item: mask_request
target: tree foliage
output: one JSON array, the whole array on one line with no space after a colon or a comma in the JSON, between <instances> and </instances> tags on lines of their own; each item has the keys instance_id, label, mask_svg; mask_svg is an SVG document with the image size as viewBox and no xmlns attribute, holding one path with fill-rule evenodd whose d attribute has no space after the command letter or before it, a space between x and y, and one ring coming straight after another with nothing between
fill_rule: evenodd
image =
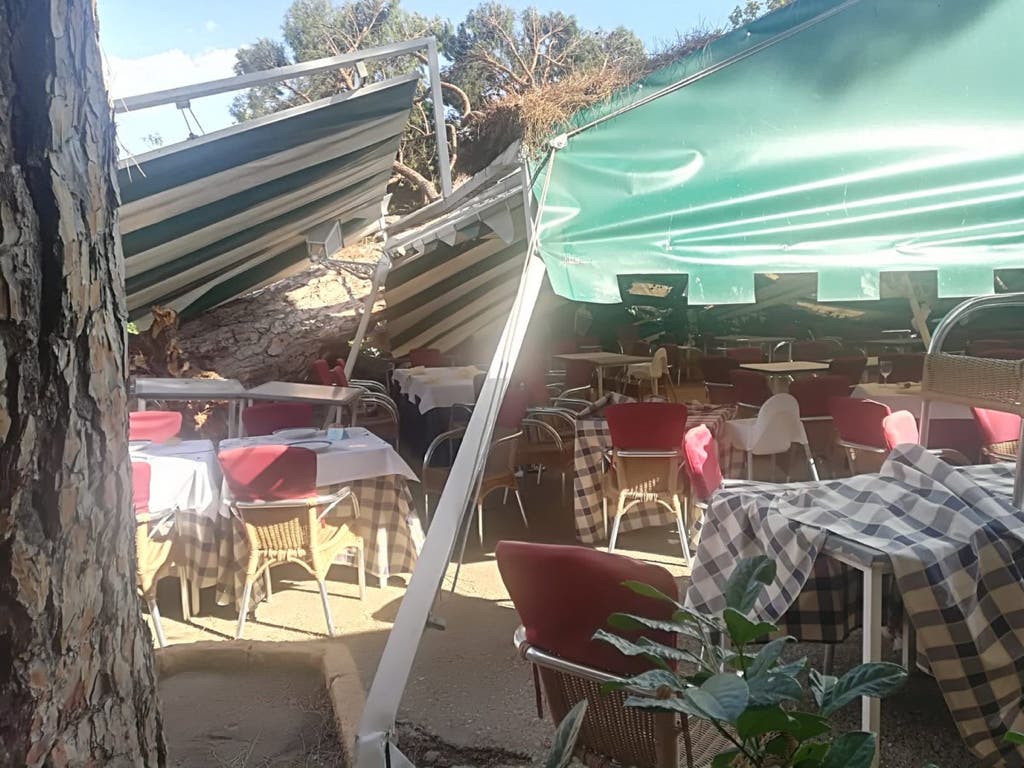
<instances>
[{"instance_id":1,"label":"tree foliage","mask_svg":"<svg viewBox=\"0 0 1024 768\"><path fill-rule=\"evenodd\" d=\"M755 20L766 13L770 12L789 4L790 0L747 0L744 4L736 6L729 16L729 21L733 29L740 27Z\"/></svg>"}]
</instances>

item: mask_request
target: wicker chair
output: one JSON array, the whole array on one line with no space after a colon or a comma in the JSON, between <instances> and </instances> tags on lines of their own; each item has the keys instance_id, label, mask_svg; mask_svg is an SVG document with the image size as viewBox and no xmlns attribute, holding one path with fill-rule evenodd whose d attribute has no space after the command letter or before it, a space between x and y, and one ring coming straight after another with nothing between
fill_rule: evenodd
<instances>
[{"instance_id":1,"label":"wicker chair","mask_svg":"<svg viewBox=\"0 0 1024 768\"><path fill-rule=\"evenodd\" d=\"M609 501L617 503L609 539L608 552L614 551L622 518L631 507L641 503L656 503L673 512L677 521L681 550L687 565L691 564L691 555L688 542L690 527L687 523L686 491L685 483L680 483L683 462L683 440L686 429L687 409L685 405L670 403L626 403L609 406L605 411L612 440L612 462L602 481L602 506L605 532L607 527Z\"/></svg>"},{"instance_id":2,"label":"wicker chair","mask_svg":"<svg viewBox=\"0 0 1024 768\"><path fill-rule=\"evenodd\" d=\"M972 413L982 438L982 453L988 462L1015 462L1017 458L1021 425L1021 417L1015 414L995 410L972 407Z\"/></svg>"},{"instance_id":3,"label":"wicker chair","mask_svg":"<svg viewBox=\"0 0 1024 768\"><path fill-rule=\"evenodd\" d=\"M355 550L360 600L365 596L365 558L362 538L352 530L352 522L360 516L358 500L347 486L332 494L318 495L316 487L316 454L304 448L278 445L263 445L224 451L218 456L231 497L231 507L244 529L249 548L245 585L239 613L236 638L242 637L253 586L271 567L290 562L301 566L315 578L318 584L329 635L335 636L335 629L328 600L325 579L336 557L345 550ZM330 514L345 500L351 501L352 515L342 518Z\"/></svg>"},{"instance_id":4,"label":"wicker chair","mask_svg":"<svg viewBox=\"0 0 1024 768\"><path fill-rule=\"evenodd\" d=\"M650 667L644 659L623 657L611 648L591 639L596 629L604 626L610 613L621 612L668 618L665 604L633 594L621 582L631 580L651 584L672 597L678 593L672 576L661 567L585 548L501 541L496 552L501 575L524 624L515 633L514 642L520 656L534 665L538 696L538 715L542 716L540 690L552 720L558 724L576 703L584 699L589 703L576 746L576 756L588 766L635 766L639 768L706 768L715 756L731 747L709 723L682 715L624 706L627 695L651 695L645 691L601 691L604 683L619 682ZM655 641L673 644L672 635L653 631L644 633Z\"/></svg>"}]
</instances>

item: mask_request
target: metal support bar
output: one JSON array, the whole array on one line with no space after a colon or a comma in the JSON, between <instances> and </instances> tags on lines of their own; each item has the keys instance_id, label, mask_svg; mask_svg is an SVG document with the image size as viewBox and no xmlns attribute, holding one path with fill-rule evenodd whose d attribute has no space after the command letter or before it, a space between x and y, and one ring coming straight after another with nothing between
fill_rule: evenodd
<instances>
[{"instance_id":1,"label":"metal support bar","mask_svg":"<svg viewBox=\"0 0 1024 768\"><path fill-rule=\"evenodd\" d=\"M363 311L346 361L345 372L346 378L351 379L357 359L361 349L372 313L373 308L380 290L392 265L390 259L385 255L379 260L372 279L370 290L364 302Z\"/></svg>"},{"instance_id":2,"label":"metal support bar","mask_svg":"<svg viewBox=\"0 0 1024 768\"><path fill-rule=\"evenodd\" d=\"M311 76L361 62L376 61L427 49L432 45L436 48L436 41L431 36L412 40L299 63L273 69L144 94L114 99L114 112L121 113L168 104L175 104L192 99L271 84L302 76Z\"/></svg>"},{"instance_id":3,"label":"metal support bar","mask_svg":"<svg viewBox=\"0 0 1024 768\"><path fill-rule=\"evenodd\" d=\"M426 42L428 65L434 116L435 130L438 158L438 168L443 198L449 197L453 190L452 183L450 158L448 149L445 113L441 83L437 41L431 36Z\"/></svg>"},{"instance_id":4,"label":"metal support bar","mask_svg":"<svg viewBox=\"0 0 1024 768\"><path fill-rule=\"evenodd\" d=\"M869 566L863 570L864 587L863 600L863 638L862 663L873 663L881 661L882 588L882 574L881 569ZM879 755L881 748L880 730L881 718L881 706L880 699L876 697L864 696L862 700L862 730L874 733L876 737L876 749L871 768L877 768L879 764Z\"/></svg>"}]
</instances>

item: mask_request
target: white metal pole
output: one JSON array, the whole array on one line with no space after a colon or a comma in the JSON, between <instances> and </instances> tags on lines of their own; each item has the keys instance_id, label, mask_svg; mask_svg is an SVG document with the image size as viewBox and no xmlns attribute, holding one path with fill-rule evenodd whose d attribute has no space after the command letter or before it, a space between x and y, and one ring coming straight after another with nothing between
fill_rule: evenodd
<instances>
[{"instance_id":1,"label":"white metal pole","mask_svg":"<svg viewBox=\"0 0 1024 768\"><path fill-rule=\"evenodd\" d=\"M533 255L528 262L510 315L434 515L421 553L390 633L367 699L359 726L355 749L357 768L380 768L385 765L385 751L389 750L388 761L392 767L411 765L389 741L421 638L437 594L451 559L457 535L466 511L472 504L478 478L495 425L499 408L508 386L545 274L543 262Z\"/></svg>"},{"instance_id":2,"label":"white metal pole","mask_svg":"<svg viewBox=\"0 0 1024 768\"><path fill-rule=\"evenodd\" d=\"M451 196L453 190L446 129L445 112L441 82L437 42L432 36L426 42L429 74L433 107L439 171L443 198Z\"/></svg>"},{"instance_id":3,"label":"white metal pole","mask_svg":"<svg viewBox=\"0 0 1024 768\"><path fill-rule=\"evenodd\" d=\"M392 265L390 259L383 254L376 267L371 283L370 290L364 301L363 311L346 360L345 373L347 379L352 378L356 362L361 349L372 313L373 308L380 290Z\"/></svg>"}]
</instances>

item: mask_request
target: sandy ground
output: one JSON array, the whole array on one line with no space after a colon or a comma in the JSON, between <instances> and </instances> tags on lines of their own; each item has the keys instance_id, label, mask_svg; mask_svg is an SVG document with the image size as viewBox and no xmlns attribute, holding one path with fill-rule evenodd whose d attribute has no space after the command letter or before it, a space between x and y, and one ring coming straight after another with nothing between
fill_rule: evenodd
<instances>
[{"instance_id":1,"label":"sandy ground","mask_svg":"<svg viewBox=\"0 0 1024 768\"><path fill-rule=\"evenodd\" d=\"M518 622L493 560L493 545L503 538L574 544L571 502L561 498L557 477L546 478L539 487L532 475L523 481L523 494L531 526L524 530L513 503L505 507L496 493L486 509L486 544L481 548L473 537L455 594L448 591L452 569L436 612L448 622L446 631L426 630L400 712L400 719L455 746L494 748L535 760L549 747L552 725L537 716L530 669L515 654L511 638ZM919 674L900 694L882 703L883 768L922 768L932 761L942 768L970 768L977 764L963 748L937 687L931 679ZM365 601L358 601L354 570L336 565L327 584L335 621L341 635L330 652L350 655L365 689L370 685L409 577L395 577L383 589L371 578ZM282 567L274 570L274 597L257 608L256 619L246 624L245 639L282 642L325 638L325 626L316 584L298 568ZM201 612L188 624L181 623L176 580L169 578L161 584L160 603L169 644L233 638L236 617L234 609L215 606L211 589L204 592ZM650 529L622 535L619 543L623 553L666 565L680 580L687 577L674 533L668 529ZM179 709L194 706L187 687L161 684L160 694L170 722ZM836 651L837 671L859 662L860 637L858 632ZM796 644L789 653L795 658L804 654L820 667L821 646ZM855 729L859 723L859 706L854 705L839 718L841 729ZM177 730L171 732L171 759L188 735ZM249 707L247 717L258 722L263 716L259 707ZM269 722L278 716L272 707L265 714Z\"/></svg>"}]
</instances>

